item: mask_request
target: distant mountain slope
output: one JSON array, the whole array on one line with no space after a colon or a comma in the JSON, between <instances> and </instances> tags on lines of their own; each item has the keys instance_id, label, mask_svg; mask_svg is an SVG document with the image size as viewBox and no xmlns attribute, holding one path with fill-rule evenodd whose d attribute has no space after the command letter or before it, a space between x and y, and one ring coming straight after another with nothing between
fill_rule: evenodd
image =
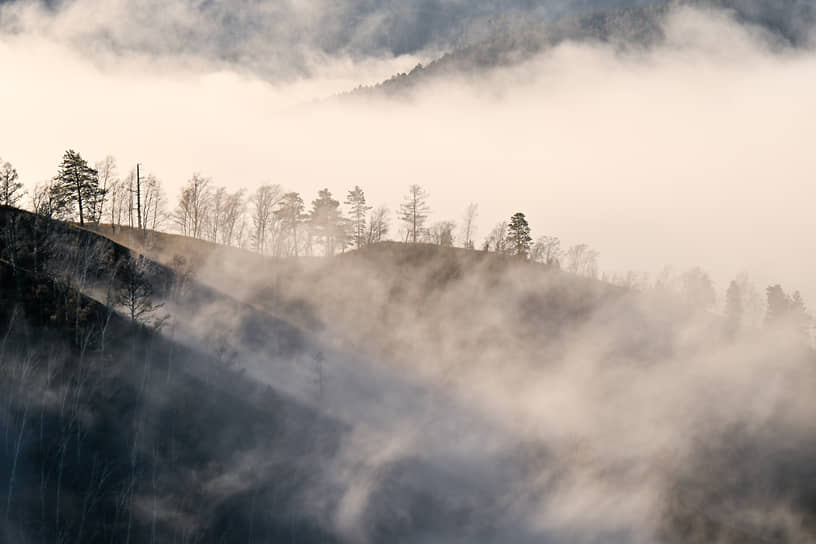
<instances>
[{"instance_id":1,"label":"distant mountain slope","mask_svg":"<svg viewBox=\"0 0 816 544\"><path fill-rule=\"evenodd\" d=\"M409 72L398 74L374 86L359 87L343 97L399 94L440 77L477 75L493 68L511 66L529 59L535 55L564 42L592 42L606 43L622 49L647 48L660 43L664 39L663 24L667 15L674 9L681 7L721 10L734 18L736 22L755 26L763 30L779 44L797 47L810 43L816 21L816 3L811 0L671 0L644 5L628 6L599 10L590 10L580 14L567 16L553 23L547 22L514 28L494 35L478 43L453 50L425 66L418 66Z\"/></svg>"},{"instance_id":2,"label":"distant mountain slope","mask_svg":"<svg viewBox=\"0 0 816 544\"><path fill-rule=\"evenodd\" d=\"M305 76L321 64L316 59L348 58L358 60L406 55L424 55L479 41L497 28L515 28L522 22L551 20L579 10L625 5L649 0L429 0L407 2L400 0L311 0L307 2L255 2L240 0L205 1L171 0L161 4L164 9L158 10L152 1L116 1L102 10L91 0L1 0L0 9L0 33L38 32L66 42L88 55L103 51L118 55L145 55L162 58L196 59L226 69L251 72L264 79L282 81Z\"/></svg>"}]
</instances>

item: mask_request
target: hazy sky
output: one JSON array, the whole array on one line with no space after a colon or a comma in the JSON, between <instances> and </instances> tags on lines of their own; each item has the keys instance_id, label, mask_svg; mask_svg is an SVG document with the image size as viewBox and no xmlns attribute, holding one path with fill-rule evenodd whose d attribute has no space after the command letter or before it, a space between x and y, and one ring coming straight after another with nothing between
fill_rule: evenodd
<instances>
[{"instance_id":1,"label":"hazy sky","mask_svg":"<svg viewBox=\"0 0 816 544\"><path fill-rule=\"evenodd\" d=\"M566 246L584 241L600 251L602 271L657 271L668 263L681 269L697 263L712 272L721 290L736 273L749 272L761 285L780 281L787 290L801 289L812 304L816 299L814 242L812 125L816 115L816 57L809 51L768 52L760 38L720 16L681 11L667 23L668 43L653 51L620 55L600 47L567 44L522 65L473 81L445 80L423 87L412 100L302 106L363 83L372 83L431 59L436 50L427 39L404 56L378 47L320 49L287 36L306 69L274 79L238 54L234 62L174 46L154 52L138 47L83 42L82 25L93 24L129 36L128 10L115 3L93 20L79 3L59 16L6 11L0 42L2 124L0 157L13 163L28 186L53 175L64 149L74 148L93 162L114 154L123 175L138 161L163 180L171 202L192 172L199 171L221 185L252 188L267 181L301 192L307 202L324 185L339 196L357 183L365 189L370 202L396 208L409 183L425 185L431 196L432 220L460 219L468 202L480 204L479 239L496 223L518 210L527 213L535 235L558 235ZM183 31L195 22L185 3L170 13ZM277 51L283 51L284 38L272 36Z\"/></svg>"}]
</instances>

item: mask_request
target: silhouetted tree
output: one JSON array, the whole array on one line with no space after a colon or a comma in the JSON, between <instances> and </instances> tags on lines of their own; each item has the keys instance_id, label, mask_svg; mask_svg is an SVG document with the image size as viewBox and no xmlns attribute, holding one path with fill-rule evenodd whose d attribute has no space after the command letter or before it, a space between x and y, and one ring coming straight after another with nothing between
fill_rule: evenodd
<instances>
[{"instance_id":1,"label":"silhouetted tree","mask_svg":"<svg viewBox=\"0 0 816 544\"><path fill-rule=\"evenodd\" d=\"M533 260L552 266L559 267L563 252L561 248L559 238L552 236L541 236L536 241L532 248L531 253Z\"/></svg>"},{"instance_id":2,"label":"silhouetted tree","mask_svg":"<svg viewBox=\"0 0 816 544\"><path fill-rule=\"evenodd\" d=\"M463 247L467 249L474 249L474 244L473 239L476 227L475 222L478 215L478 205L475 203L470 203L466 209L464 217L462 230L463 238Z\"/></svg>"},{"instance_id":3,"label":"silhouetted tree","mask_svg":"<svg viewBox=\"0 0 816 544\"><path fill-rule=\"evenodd\" d=\"M301 196L295 191L284 194L278 205L278 207L275 213L281 220L283 229L291 233L292 241L292 248L295 257L299 256L298 241L298 227L304 219L304 204Z\"/></svg>"},{"instance_id":4,"label":"silhouetted tree","mask_svg":"<svg viewBox=\"0 0 816 544\"><path fill-rule=\"evenodd\" d=\"M162 189L161 181L154 174L149 174L141 181L141 202L142 228L145 232L149 229L154 231L161 227L166 216L164 211L165 201L165 196Z\"/></svg>"},{"instance_id":5,"label":"silhouetted tree","mask_svg":"<svg viewBox=\"0 0 816 544\"><path fill-rule=\"evenodd\" d=\"M416 244L422 233L424 225L430 211L427 201L428 196L425 190L417 184L414 184L409 187L409 191L400 207L400 220L404 222L407 228L406 239Z\"/></svg>"},{"instance_id":6,"label":"silhouetted tree","mask_svg":"<svg viewBox=\"0 0 816 544\"><path fill-rule=\"evenodd\" d=\"M780 285L776 284L768 287L766 290L767 303L765 325L774 325L784 321L790 314L791 304L789 298Z\"/></svg>"},{"instance_id":7,"label":"silhouetted tree","mask_svg":"<svg viewBox=\"0 0 816 544\"><path fill-rule=\"evenodd\" d=\"M253 229L251 237L254 248L261 254L265 254L268 246L268 240L270 231L274 228L274 223L278 218L275 213L275 211L283 195L283 189L278 185L261 185L250 198L250 205L252 209L252 217Z\"/></svg>"},{"instance_id":8,"label":"silhouetted tree","mask_svg":"<svg viewBox=\"0 0 816 544\"><path fill-rule=\"evenodd\" d=\"M246 208L244 195L245 191L241 189L231 193L227 193L219 215L218 220L221 225L219 229L220 237L217 241L225 245L230 246L238 237L237 231L240 227L240 223L245 213Z\"/></svg>"},{"instance_id":9,"label":"silhouetted tree","mask_svg":"<svg viewBox=\"0 0 816 544\"><path fill-rule=\"evenodd\" d=\"M79 153L69 149L65 153L53 186L55 207L58 213L72 214L74 211L78 211L80 225L84 225L87 211L91 213L87 214L92 221L96 213L93 205L100 200L99 194L102 190L99 186L98 174L96 170L88 165L87 161L81 157Z\"/></svg>"},{"instance_id":10,"label":"silhouetted tree","mask_svg":"<svg viewBox=\"0 0 816 544\"><path fill-rule=\"evenodd\" d=\"M385 240L389 230L389 210L384 206L379 206L371 212L368 224L368 231L366 239L366 244L373 244Z\"/></svg>"},{"instance_id":11,"label":"silhouetted tree","mask_svg":"<svg viewBox=\"0 0 816 544\"><path fill-rule=\"evenodd\" d=\"M801 294L797 291L791 296L787 296L780 284L770 286L766 289L767 301L766 326L783 327L793 332L805 342L810 342L811 323L812 319L808 312Z\"/></svg>"},{"instance_id":12,"label":"silhouetted tree","mask_svg":"<svg viewBox=\"0 0 816 544\"><path fill-rule=\"evenodd\" d=\"M4 162L0 158L0 204L8 206L17 206L23 195L23 184L18 179L18 174L15 168L8 162Z\"/></svg>"},{"instance_id":13,"label":"silhouetted tree","mask_svg":"<svg viewBox=\"0 0 816 544\"><path fill-rule=\"evenodd\" d=\"M373 208L367 205L364 192L360 187L355 185L354 189L348 191L347 197L345 202L350 208L351 225L352 225L354 243L356 248L359 249L366 243L366 214Z\"/></svg>"},{"instance_id":14,"label":"silhouetted tree","mask_svg":"<svg viewBox=\"0 0 816 544\"><path fill-rule=\"evenodd\" d=\"M344 238L345 231L344 227L345 221L340 212L339 207L339 201L333 199L330 191L326 187L318 192L318 198L312 201L312 209L309 214L309 221L314 233L323 240L325 249L324 256L333 256L338 245L346 246Z\"/></svg>"},{"instance_id":15,"label":"silhouetted tree","mask_svg":"<svg viewBox=\"0 0 816 544\"><path fill-rule=\"evenodd\" d=\"M162 304L153 304L154 288L147 272L148 261L141 256L136 257L132 256L124 260L120 265L118 276L121 282L121 288L119 292L118 302L127 312L132 321L147 325L150 318L155 311L162 307Z\"/></svg>"},{"instance_id":16,"label":"silhouetted tree","mask_svg":"<svg viewBox=\"0 0 816 544\"><path fill-rule=\"evenodd\" d=\"M212 194L209 187L210 179L202 176L198 173L194 173L183 189L173 218L182 235L200 238L204 232Z\"/></svg>"},{"instance_id":17,"label":"silhouetted tree","mask_svg":"<svg viewBox=\"0 0 816 544\"><path fill-rule=\"evenodd\" d=\"M483 250L488 251L492 250L497 253L502 254L506 252L506 243L507 223L503 220L493 228L488 235L483 244Z\"/></svg>"},{"instance_id":18,"label":"silhouetted tree","mask_svg":"<svg viewBox=\"0 0 816 544\"><path fill-rule=\"evenodd\" d=\"M43 217L49 218L56 213L55 207L56 205L54 198L55 193L53 179L49 179L36 185L31 195L31 203L32 209L36 215Z\"/></svg>"},{"instance_id":19,"label":"silhouetted tree","mask_svg":"<svg viewBox=\"0 0 816 544\"><path fill-rule=\"evenodd\" d=\"M101 186L101 190L94 205L96 212L95 222L101 222L104 213L106 201L112 198L115 192L118 179L116 175L116 162L113 156L107 155L104 160L96 163L95 167L98 173L99 185ZM113 224L113 219L110 223Z\"/></svg>"},{"instance_id":20,"label":"silhouetted tree","mask_svg":"<svg viewBox=\"0 0 816 544\"><path fill-rule=\"evenodd\" d=\"M507 250L513 255L525 259L528 257L532 238L530 234L530 228L524 214L520 212L516 212L511 218L508 226L507 239Z\"/></svg>"},{"instance_id":21,"label":"silhouetted tree","mask_svg":"<svg viewBox=\"0 0 816 544\"><path fill-rule=\"evenodd\" d=\"M570 272L592 278L598 277L598 252L592 249L587 244L577 244L569 248L566 252L566 269Z\"/></svg>"},{"instance_id":22,"label":"silhouetted tree","mask_svg":"<svg viewBox=\"0 0 816 544\"><path fill-rule=\"evenodd\" d=\"M431 243L445 247L452 247L454 244L454 235L455 223L451 221L443 221L433 224L429 231L430 239Z\"/></svg>"},{"instance_id":23,"label":"silhouetted tree","mask_svg":"<svg viewBox=\"0 0 816 544\"><path fill-rule=\"evenodd\" d=\"M790 300L790 309L792 325L796 333L809 341L810 336L811 322L811 317L808 312L803 299L799 291L795 291Z\"/></svg>"}]
</instances>

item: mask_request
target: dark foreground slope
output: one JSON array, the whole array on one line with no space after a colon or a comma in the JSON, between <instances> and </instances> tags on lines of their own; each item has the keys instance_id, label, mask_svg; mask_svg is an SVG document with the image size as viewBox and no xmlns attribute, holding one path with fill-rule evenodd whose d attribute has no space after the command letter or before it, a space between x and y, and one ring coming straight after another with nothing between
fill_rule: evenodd
<instances>
[{"instance_id":1,"label":"dark foreground slope","mask_svg":"<svg viewBox=\"0 0 816 544\"><path fill-rule=\"evenodd\" d=\"M308 513L300 493L319 472L315 469L336 450L345 427L263 384L252 381L211 354L177 343L153 328L137 323L76 290L77 285L10 264L7 243L0 262L0 469L0 542L199 542L272 541L329 542L334 540ZM26 248L32 236L30 216L16 214L17 261L33 265ZM42 240L48 242L52 258L66 241L70 227L54 223ZM105 243L74 232L76 247Z\"/></svg>"},{"instance_id":2,"label":"dark foreground slope","mask_svg":"<svg viewBox=\"0 0 816 544\"><path fill-rule=\"evenodd\" d=\"M197 242L182 267L185 240L157 234L128 248L89 231L5 209L0 276L0 399L0 520L6 541L155 542L809 542L816 536L816 430L812 420L816 367L812 353L779 331L726 338L717 317L659 297L647 297L545 267L485 253L420 245L382 244L329 259L273 260ZM115 269L139 256L161 308L136 320L110 293L122 292Z\"/></svg>"}]
</instances>

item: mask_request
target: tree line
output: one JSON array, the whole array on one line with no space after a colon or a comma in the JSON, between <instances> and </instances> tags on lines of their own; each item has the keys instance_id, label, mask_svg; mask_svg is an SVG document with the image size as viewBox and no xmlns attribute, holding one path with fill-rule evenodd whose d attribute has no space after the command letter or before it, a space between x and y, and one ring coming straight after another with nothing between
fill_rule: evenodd
<instances>
[{"instance_id":1,"label":"tree line","mask_svg":"<svg viewBox=\"0 0 816 544\"><path fill-rule=\"evenodd\" d=\"M195 172L184 184L173 207L167 198L161 180L154 175L141 173L139 164L124 177L119 177L116 160L110 156L92 166L78 152L69 149L64 154L55 176L35 186L30 196L31 210L41 215L86 224L107 224L113 228L128 227L144 231L170 228L185 236L255 251L270 256L334 255L348 248L360 248L389 239L393 231L390 211L385 205L373 206L368 204L364 190L359 186L348 189L342 204L328 188L321 189L308 206L301 193L285 190L280 184L264 184L252 192L215 185L211 178ZM597 253L582 243L562 252L558 238L545 236L533 242L525 215L517 212L507 221L500 222L481 243L481 250L527 258L559 267L563 259L568 270L589 276L597 275ZM429 195L423 187L415 184L409 187L396 215L399 228L395 234L405 242L477 249L475 239L478 204L468 204L459 230L455 221L445 220L430 224ZM15 169L8 163L0 161L1 203L13 206L20 204L24 191Z\"/></svg>"},{"instance_id":2,"label":"tree line","mask_svg":"<svg viewBox=\"0 0 816 544\"><path fill-rule=\"evenodd\" d=\"M143 175L139 165L120 178L115 158L109 156L92 167L77 151L67 149L54 177L34 187L30 198L32 211L40 215L75 221L81 225L108 223L112 229L127 227L145 232L171 228L184 236L249 250L272 257L334 255L349 248L359 249L392 238L391 211L385 206L369 206L363 189L356 185L347 191L342 204L328 188L321 189L308 206L299 192L286 190L280 184L263 184L252 192L215 185L212 179L195 172L183 186L172 209L159 178L152 174ZM428 192L419 184L410 185L396 213L397 239L407 243L424 243L497 253L546 265L629 288L678 294L693 306L715 311L717 303L716 289L709 275L697 266L670 280L666 270L652 283L632 272L622 275L600 274L598 252L584 243L563 248L557 236L544 235L534 239L525 214L518 212L493 226L477 248L476 227L479 211L477 203L467 205L461 221L444 220L430 223L431 210ZM763 300L744 277L733 280L727 288L721 309L732 331L741 327L786 322L809 337L812 321L799 291L787 295L780 285L768 286ZM0 204L19 207L25 192L16 170L10 163L0 160Z\"/></svg>"}]
</instances>

